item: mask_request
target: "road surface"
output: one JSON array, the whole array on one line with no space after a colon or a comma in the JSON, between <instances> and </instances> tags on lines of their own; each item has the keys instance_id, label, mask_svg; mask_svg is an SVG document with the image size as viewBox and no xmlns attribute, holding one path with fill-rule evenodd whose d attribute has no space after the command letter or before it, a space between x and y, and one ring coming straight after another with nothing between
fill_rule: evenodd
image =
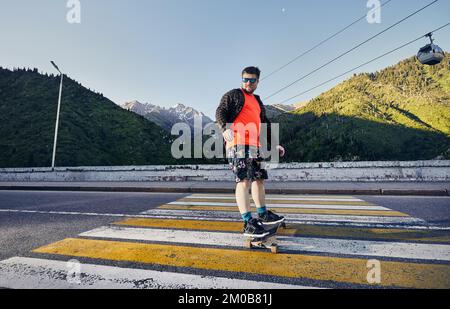
<instances>
[{"instance_id":1,"label":"road surface","mask_svg":"<svg viewBox=\"0 0 450 309\"><path fill-rule=\"evenodd\" d=\"M245 249L240 217L232 194L131 193L24 191L0 191L0 287L9 288L251 288L259 289L300 288L450 288L450 197L307 195L267 195L267 207L286 216L288 224L276 237L281 253L275 254L262 250Z\"/></svg>"}]
</instances>

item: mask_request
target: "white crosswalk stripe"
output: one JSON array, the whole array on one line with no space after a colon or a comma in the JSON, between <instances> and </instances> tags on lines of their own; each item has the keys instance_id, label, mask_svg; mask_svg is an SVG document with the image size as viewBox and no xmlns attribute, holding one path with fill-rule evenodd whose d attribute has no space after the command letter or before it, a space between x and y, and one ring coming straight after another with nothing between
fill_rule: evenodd
<instances>
[{"instance_id":1,"label":"white crosswalk stripe","mask_svg":"<svg viewBox=\"0 0 450 309\"><path fill-rule=\"evenodd\" d=\"M272 208L286 208L309 209L331 209L354 210L389 210L388 208L380 206L369 206L347 205L337 205L329 204L325 205L305 204L277 204L267 203L265 207ZM172 202L168 203L168 205L196 206L214 206L237 207L236 203L212 202Z\"/></svg>"},{"instance_id":2,"label":"white crosswalk stripe","mask_svg":"<svg viewBox=\"0 0 450 309\"><path fill-rule=\"evenodd\" d=\"M0 286L15 289L128 289L140 288L144 289L157 289L161 288L170 289L283 289L293 289L312 288L298 285L283 284L252 281L248 280L232 279L210 276L204 276L179 273L116 267L93 264L80 264L80 270L83 276L77 277L75 272L69 281L67 277L69 267L67 262L54 260L20 257L16 257L0 262Z\"/></svg>"},{"instance_id":3,"label":"white crosswalk stripe","mask_svg":"<svg viewBox=\"0 0 450 309\"><path fill-rule=\"evenodd\" d=\"M287 221L294 223L317 222L317 223L324 222L354 223L375 224L416 224L425 223L425 221L421 219L409 217L388 217L366 216L338 215L325 215L303 214L283 214L286 218ZM154 216L168 216L186 219L197 219L201 218L206 219L228 219L238 221L242 218L239 213L218 211L201 211L179 210L157 209L154 209L141 213L148 216L156 215Z\"/></svg>"},{"instance_id":4,"label":"white crosswalk stripe","mask_svg":"<svg viewBox=\"0 0 450 309\"><path fill-rule=\"evenodd\" d=\"M364 202L363 200L354 198L334 198L312 197L300 196L296 197L283 195L271 195L265 199L269 200L273 200L296 201L326 201L357 202ZM226 199L231 201L235 201L235 197L231 195L222 195L208 196L204 196L191 195L184 198L187 199L204 199L211 200L222 199Z\"/></svg>"}]
</instances>

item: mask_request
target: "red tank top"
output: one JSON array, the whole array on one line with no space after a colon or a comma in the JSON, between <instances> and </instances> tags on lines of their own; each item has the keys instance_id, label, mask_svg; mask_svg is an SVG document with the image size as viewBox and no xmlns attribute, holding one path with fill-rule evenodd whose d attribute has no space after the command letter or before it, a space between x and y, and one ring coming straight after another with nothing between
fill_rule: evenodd
<instances>
[{"instance_id":1,"label":"red tank top","mask_svg":"<svg viewBox=\"0 0 450 309\"><path fill-rule=\"evenodd\" d=\"M260 117L261 109L259 104L257 100L253 94L249 94L241 89L243 93L245 98L245 102L243 107L237 118L236 118L231 127L234 132L234 140L230 143L228 143L227 148L237 145L246 145L258 147L261 147L260 142L260 133L261 121Z\"/></svg>"}]
</instances>

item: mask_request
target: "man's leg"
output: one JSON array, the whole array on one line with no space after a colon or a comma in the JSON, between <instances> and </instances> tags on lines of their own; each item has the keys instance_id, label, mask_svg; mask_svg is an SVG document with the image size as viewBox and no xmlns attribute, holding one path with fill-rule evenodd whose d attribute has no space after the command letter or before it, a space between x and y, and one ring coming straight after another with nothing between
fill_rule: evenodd
<instances>
[{"instance_id":1,"label":"man's leg","mask_svg":"<svg viewBox=\"0 0 450 309\"><path fill-rule=\"evenodd\" d=\"M279 216L271 211L268 211L266 207L265 192L264 180L257 180L252 183L252 197L254 201L257 208L258 216L264 223L269 225L272 224L274 225L282 222L285 220L283 216Z\"/></svg>"},{"instance_id":2,"label":"man's leg","mask_svg":"<svg viewBox=\"0 0 450 309\"><path fill-rule=\"evenodd\" d=\"M264 180L257 180L252 183L251 190L252 197L254 201L257 208L258 213L260 214L264 214L267 210L266 211L265 191Z\"/></svg>"},{"instance_id":3,"label":"man's leg","mask_svg":"<svg viewBox=\"0 0 450 309\"><path fill-rule=\"evenodd\" d=\"M259 219L252 218L251 210L250 205L250 199L249 190L251 185L249 180L244 180L237 184L236 189L236 198L238 206L244 221L244 235L248 237L255 238L261 238L268 235L270 233L265 230L263 225Z\"/></svg>"},{"instance_id":4,"label":"man's leg","mask_svg":"<svg viewBox=\"0 0 450 309\"><path fill-rule=\"evenodd\" d=\"M245 221L249 221L251 218L250 197L249 194L250 185L250 181L249 180L245 180L238 183L237 182L236 189L236 201L240 212L244 220Z\"/></svg>"}]
</instances>

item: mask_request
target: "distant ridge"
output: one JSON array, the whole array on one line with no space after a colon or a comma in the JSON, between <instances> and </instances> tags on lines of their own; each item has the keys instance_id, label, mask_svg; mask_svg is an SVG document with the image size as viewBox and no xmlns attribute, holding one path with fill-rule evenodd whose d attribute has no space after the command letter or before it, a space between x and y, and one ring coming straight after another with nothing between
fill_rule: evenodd
<instances>
[{"instance_id":1,"label":"distant ridge","mask_svg":"<svg viewBox=\"0 0 450 309\"><path fill-rule=\"evenodd\" d=\"M56 166L92 166L166 164L175 163L170 154L171 137L165 130L142 117L121 108L101 94L95 93L73 80L65 76L64 81L56 159ZM51 165L59 83L59 76L39 74L37 69L25 69L11 70L0 68L0 167L42 167Z\"/></svg>"},{"instance_id":2,"label":"distant ridge","mask_svg":"<svg viewBox=\"0 0 450 309\"><path fill-rule=\"evenodd\" d=\"M287 160L301 162L321 161L404 160L450 159L450 82L449 53L440 65L432 67L422 65L413 57L378 72L356 75L308 102L305 106L292 112L278 116L274 121L279 122L281 129L281 140L288 150Z\"/></svg>"}]
</instances>

